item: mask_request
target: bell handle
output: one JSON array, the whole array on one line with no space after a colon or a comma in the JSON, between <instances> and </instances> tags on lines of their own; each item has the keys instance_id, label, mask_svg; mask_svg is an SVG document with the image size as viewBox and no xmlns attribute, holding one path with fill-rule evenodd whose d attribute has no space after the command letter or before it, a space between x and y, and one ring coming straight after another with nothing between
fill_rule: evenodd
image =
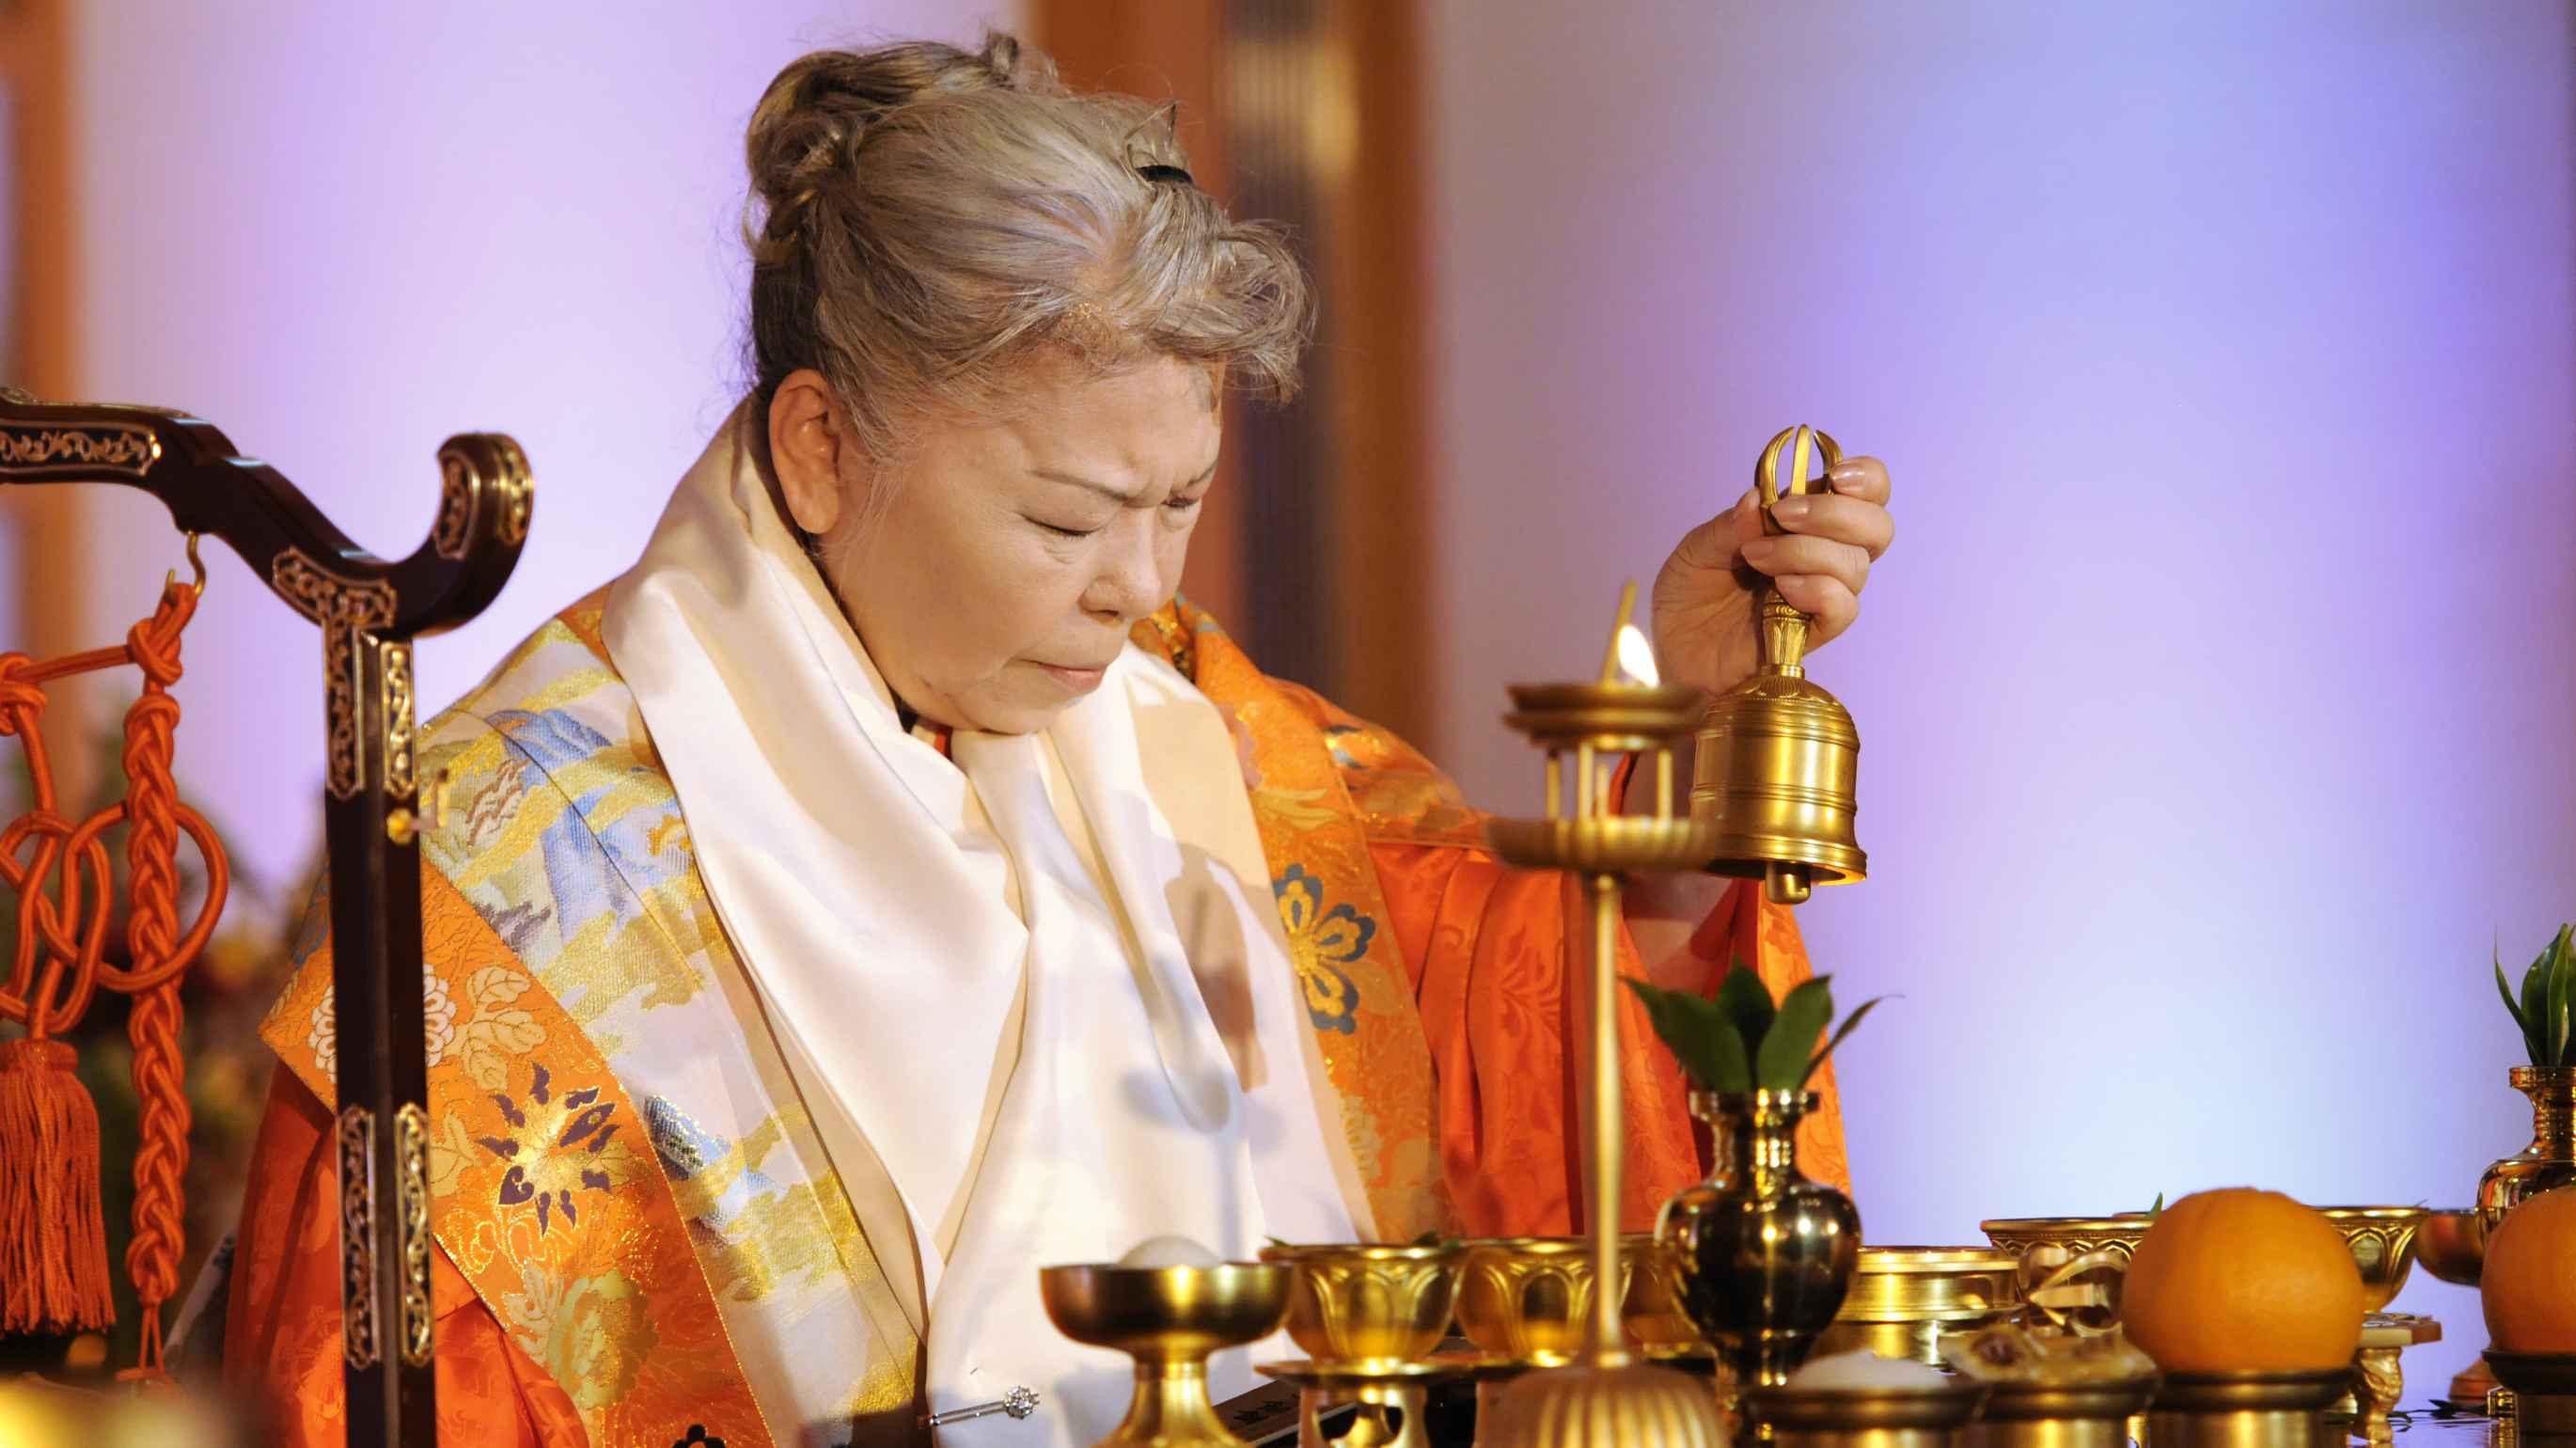
<instances>
[{"instance_id":1,"label":"bell handle","mask_svg":"<svg viewBox=\"0 0 2576 1448\"><path fill-rule=\"evenodd\" d=\"M1782 497L1805 496L1817 491L1830 491L1830 483L1823 479L1810 480L1807 473L1811 447L1820 452L1827 472L1844 457L1839 446L1828 433L1800 424L1781 430L1766 444L1756 464L1755 481L1765 535L1778 537L1786 532L1773 515L1777 504ZM1784 453L1791 453L1791 475L1786 488L1781 487L1780 468Z\"/></svg>"}]
</instances>

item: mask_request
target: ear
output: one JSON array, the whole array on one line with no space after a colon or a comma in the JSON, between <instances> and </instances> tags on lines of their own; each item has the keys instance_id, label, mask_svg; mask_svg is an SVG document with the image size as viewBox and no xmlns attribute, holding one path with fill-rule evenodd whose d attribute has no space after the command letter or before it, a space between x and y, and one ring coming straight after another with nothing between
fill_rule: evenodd
<instances>
[{"instance_id":1,"label":"ear","mask_svg":"<svg viewBox=\"0 0 2576 1448\"><path fill-rule=\"evenodd\" d=\"M783 496L797 526L817 538L831 531L847 505L844 467L856 469L863 486L867 460L823 374L811 368L794 371L777 386L768 413L769 452Z\"/></svg>"}]
</instances>

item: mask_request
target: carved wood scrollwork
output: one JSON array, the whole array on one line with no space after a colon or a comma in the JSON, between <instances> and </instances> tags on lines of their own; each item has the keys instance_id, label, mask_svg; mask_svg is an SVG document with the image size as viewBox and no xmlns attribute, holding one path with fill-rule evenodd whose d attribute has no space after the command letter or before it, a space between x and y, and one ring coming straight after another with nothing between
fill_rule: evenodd
<instances>
[{"instance_id":1,"label":"carved wood scrollwork","mask_svg":"<svg viewBox=\"0 0 2576 1448\"><path fill-rule=\"evenodd\" d=\"M305 616L321 625L324 638L328 727L327 785L333 798L347 801L359 791L363 773L359 726L360 663L357 634L384 628L393 621L398 601L394 588L380 580L356 580L331 572L297 549L278 553L273 569L273 587ZM406 707L402 719L404 756L410 753L411 713ZM407 646L401 688L407 706L410 694Z\"/></svg>"}]
</instances>

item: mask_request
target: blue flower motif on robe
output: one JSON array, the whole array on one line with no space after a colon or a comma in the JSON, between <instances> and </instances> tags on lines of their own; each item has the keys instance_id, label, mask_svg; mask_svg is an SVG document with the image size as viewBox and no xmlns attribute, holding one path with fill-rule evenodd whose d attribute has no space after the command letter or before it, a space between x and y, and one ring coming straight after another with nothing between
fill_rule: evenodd
<instances>
[{"instance_id":1,"label":"blue flower motif on robe","mask_svg":"<svg viewBox=\"0 0 2576 1448\"><path fill-rule=\"evenodd\" d=\"M1363 958L1374 936L1377 924L1347 902L1326 906L1323 882L1294 862L1273 885L1310 1020L1317 1029L1355 1035L1358 988L1345 967Z\"/></svg>"}]
</instances>

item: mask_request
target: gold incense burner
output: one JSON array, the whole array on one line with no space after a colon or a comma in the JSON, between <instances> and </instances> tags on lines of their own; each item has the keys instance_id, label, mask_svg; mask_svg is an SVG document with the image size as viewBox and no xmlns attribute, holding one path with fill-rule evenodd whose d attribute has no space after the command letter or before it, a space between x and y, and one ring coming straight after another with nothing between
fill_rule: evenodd
<instances>
[{"instance_id":1,"label":"gold incense burner","mask_svg":"<svg viewBox=\"0 0 2576 1448\"><path fill-rule=\"evenodd\" d=\"M1787 906L1805 901L1815 884L1846 883L1863 879L1867 861L1854 836L1858 735L1849 712L1833 695L1805 677L1803 662L1811 620L1765 583L1756 602L1763 661L1753 676L1709 703L1698 732L1690 812L1715 834L1706 864L1713 873L1765 880L1768 899ZM1783 534L1773 512L1781 497L1809 494L1811 452L1820 451L1827 470L1842 457L1830 435L1799 425L1773 437L1756 463L1756 484L1765 534ZM1787 477L1782 476L1783 453L1791 455Z\"/></svg>"},{"instance_id":2,"label":"gold incense burner","mask_svg":"<svg viewBox=\"0 0 2576 1448\"><path fill-rule=\"evenodd\" d=\"M1460 1298L1460 1321L1480 1344L1506 1351L1536 1348L1526 1335L1535 1316L1551 1316L1557 1304L1588 1326L1570 1363L1513 1378L1480 1412L1481 1448L1580 1448L1612 1442L1623 1448L1716 1448L1724 1436L1709 1387L1688 1375L1639 1361L1627 1350L1620 1311L1629 1278L1619 1225L1622 1202L1622 1059L1616 956L1624 877L1629 871L1695 869L1717 853L1705 823L1675 810L1674 747L1693 731L1699 711L1695 690L1660 685L1650 646L1629 620L1636 596L1633 583L1625 591L1599 683L1512 686L1508 723L1545 751L1544 817L1491 822L1488 836L1498 856L1516 867L1570 871L1579 879L1587 909L1591 1071L1583 1106L1589 1123L1586 1186L1590 1289L1578 1299L1563 1255L1542 1274L1530 1243L1472 1244ZM1610 789L1612 760L1629 752L1651 759L1652 810L1627 814ZM1517 1336L1494 1336L1509 1323ZM1534 1291L1543 1279L1560 1285Z\"/></svg>"},{"instance_id":3,"label":"gold incense burner","mask_svg":"<svg viewBox=\"0 0 2576 1448\"><path fill-rule=\"evenodd\" d=\"M1216 1416L1207 1391L1206 1360L1213 1351L1255 1342L1277 1330L1288 1310L1291 1274L1287 1268L1270 1264L1229 1263L1211 1267L1052 1266L1040 1270L1043 1305L1055 1326L1074 1342L1120 1350L1135 1359L1135 1388L1126 1419L1095 1448L1241 1448Z\"/></svg>"},{"instance_id":4,"label":"gold incense burner","mask_svg":"<svg viewBox=\"0 0 2576 1448\"><path fill-rule=\"evenodd\" d=\"M1851 1286L1831 1326L1817 1342L1818 1356L1865 1349L1886 1357L1909 1358L1938 1368L1944 1365L1937 1342L1944 1333L1971 1331L2001 1319L2022 1306L2019 1255L1992 1247L1862 1247Z\"/></svg>"}]
</instances>

